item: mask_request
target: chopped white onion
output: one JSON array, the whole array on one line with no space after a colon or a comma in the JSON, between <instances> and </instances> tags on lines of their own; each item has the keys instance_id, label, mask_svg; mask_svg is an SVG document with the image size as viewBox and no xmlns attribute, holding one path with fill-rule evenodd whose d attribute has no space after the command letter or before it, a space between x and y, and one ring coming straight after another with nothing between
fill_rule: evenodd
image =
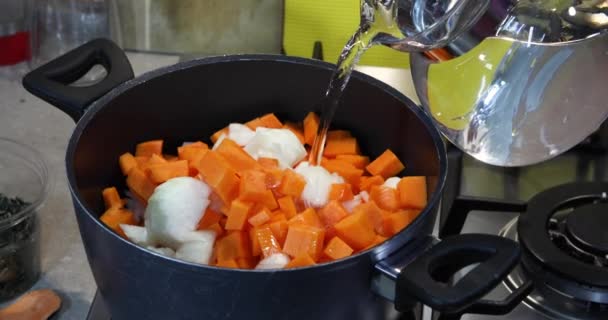
<instances>
[{"instance_id":1,"label":"chopped white onion","mask_svg":"<svg viewBox=\"0 0 608 320\"><path fill-rule=\"evenodd\" d=\"M306 181L306 184L302 193L301 198L307 206L316 207L322 207L328 203L330 189L332 184L344 183L344 179L336 173L331 173L321 166L312 166L307 162L302 162L296 167L295 172L303 176Z\"/></svg>"},{"instance_id":2,"label":"chopped white onion","mask_svg":"<svg viewBox=\"0 0 608 320\"><path fill-rule=\"evenodd\" d=\"M255 268L256 269L264 270L269 269L279 269L283 268L290 262L290 258L286 255L281 253L275 253L261 260Z\"/></svg>"}]
</instances>

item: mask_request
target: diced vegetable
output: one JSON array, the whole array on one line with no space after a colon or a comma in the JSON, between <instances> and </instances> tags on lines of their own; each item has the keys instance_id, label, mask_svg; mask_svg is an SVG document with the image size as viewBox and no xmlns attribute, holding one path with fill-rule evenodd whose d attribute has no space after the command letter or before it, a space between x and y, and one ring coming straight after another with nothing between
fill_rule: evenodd
<instances>
[{"instance_id":1,"label":"diced vegetable","mask_svg":"<svg viewBox=\"0 0 608 320\"><path fill-rule=\"evenodd\" d=\"M330 259L335 260L341 259L349 256L355 251L346 244L343 240L338 237L333 237L328 243L323 252L325 256L329 257Z\"/></svg>"},{"instance_id":2,"label":"diced vegetable","mask_svg":"<svg viewBox=\"0 0 608 320\"><path fill-rule=\"evenodd\" d=\"M315 262L319 259L323 250L324 230L319 228L302 224L294 224L289 227L283 250L283 252L293 257L297 257L303 254L308 254Z\"/></svg>"},{"instance_id":3,"label":"diced vegetable","mask_svg":"<svg viewBox=\"0 0 608 320\"><path fill-rule=\"evenodd\" d=\"M305 143L311 146L313 145L315 137L316 137L320 121L319 117L315 114L315 113L312 112L308 113L303 122L304 132L304 137Z\"/></svg>"},{"instance_id":4,"label":"diced vegetable","mask_svg":"<svg viewBox=\"0 0 608 320\"><path fill-rule=\"evenodd\" d=\"M426 177L396 177L404 166L389 149L371 163L367 156L361 155L356 138L348 130L329 130L321 166L312 166L304 160L307 154L304 144L312 146L319 126L319 116L310 112L302 123L282 122L273 114L267 114L244 124L232 123L212 135L213 148L201 141L185 142L176 151L176 155L163 153L163 140L147 141L136 145L134 155L126 151L117 161L126 179L126 199L121 199L117 189L112 186L103 190L102 195L106 210L99 219L123 237L160 254L196 263L228 268L259 269L298 268L342 259L380 244L408 226L427 204Z\"/></svg>"},{"instance_id":5,"label":"diced vegetable","mask_svg":"<svg viewBox=\"0 0 608 320\"><path fill-rule=\"evenodd\" d=\"M127 152L120 156L119 161L119 165L124 176L128 175L131 170L138 167L138 164L135 158L131 153Z\"/></svg>"},{"instance_id":6,"label":"diced vegetable","mask_svg":"<svg viewBox=\"0 0 608 320\"><path fill-rule=\"evenodd\" d=\"M402 178L397 187L398 189L400 199L400 203L403 208L414 209L423 209L427 204L427 193L426 178L421 176L415 177L406 177Z\"/></svg>"},{"instance_id":7,"label":"diced vegetable","mask_svg":"<svg viewBox=\"0 0 608 320\"><path fill-rule=\"evenodd\" d=\"M148 157L152 156L153 154L162 155L163 140L153 140L152 141L142 142L144 143L139 143L136 147L136 149L135 156Z\"/></svg>"},{"instance_id":8,"label":"diced vegetable","mask_svg":"<svg viewBox=\"0 0 608 320\"><path fill-rule=\"evenodd\" d=\"M373 175L379 175L386 179L392 176L395 176L405 168L403 164L392 151L387 149L387 150L367 166L366 170Z\"/></svg>"},{"instance_id":9,"label":"diced vegetable","mask_svg":"<svg viewBox=\"0 0 608 320\"><path fill-rule=\"evenodd\" d=\"M115 187L111 187L109 188L105 188L102 192L102 194L105 206L106 209L115 208L120 208L124 207L124 203L121 199L116 188Z\"/></svg>"},{"instance_id":10,"label":"diced vegetable","mask_svg":"<svg viewBox=\"0 0 608 320\"><path fill-rule=\"evenodd\" d=\"M374 226L369 216L363 211L353 213L334 225L335 230L337 235L352 248L356 250L362 249L369 245L375 238Z\"/></svg>"}]
</instances>

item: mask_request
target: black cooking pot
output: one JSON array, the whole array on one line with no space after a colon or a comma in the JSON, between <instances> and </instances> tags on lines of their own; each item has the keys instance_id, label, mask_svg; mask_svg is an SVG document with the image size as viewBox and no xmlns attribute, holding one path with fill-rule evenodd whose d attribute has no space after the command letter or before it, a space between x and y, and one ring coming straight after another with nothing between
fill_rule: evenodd
<instances>
[{"instance_id":1,"label":"black cooking pot","mask_svg":"<svg viewBox=\"0 0 608 320\"><path fill-rule=\"evenodd\" d=\"M100 222L99 217L103 210L101 190L109 185L125 190L124 180L117 163L119 155L134 148L137 143L152 139L165 139L167 150L173 150L184 141L204 139L231 122L242 122L272 111L282 119L299 121L322 96L334 67L330 63L282 56L250 55L214 57L182 63L145 74L135 80L127 58L119 48L107 40L95 40L76 49L33 71L24 78L23 84L28 91L63 110L78 122L68 147L66 161L69 184L84 246L99 290L114 319L380 319L384 317L383 298L393 299L398 310L406 311L419 302L445 312L463 312L500 282L519 260L519 247L511 240L487 235L464 235L444 240L435 245L431 235L447 171L444 144L428 117L412 102L392 88L361 73L354 73L335 118L335 127L351 130L366 153L373 157L390 147L406 165L404 175L423 175L428 177L429 205L411 225L378 247L342 260L299 269L268 271L225 269L188 263L159 255L127 241ZM69 86L98 63L107 69L107 78L89 87ZM447 284L450 276L460 268L474 263L481 263L453 286Z\"/></svg>"}]
</instances>

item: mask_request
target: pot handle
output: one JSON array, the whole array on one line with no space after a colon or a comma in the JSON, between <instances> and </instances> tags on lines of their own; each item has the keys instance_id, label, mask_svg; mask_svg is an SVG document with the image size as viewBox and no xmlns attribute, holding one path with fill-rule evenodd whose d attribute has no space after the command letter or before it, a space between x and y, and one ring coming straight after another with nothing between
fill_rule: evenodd
<instances>
[{"instance_id":1,"label":"pot handle","mask_svg":"<svg viewBox=\"0 0 608 320\"><path fill-rule=\"evenodd\" d=\"M115 44L111 41L106 39L95 39L63 55L28 73L23 79L23 86L31 93L57 107L69 115L74 121L78 121L90 104L114 88L134 77L132 68L124 52ZM108 74L100 82L84 87L78 87L69 85L84 76L96 64L102 65Z\"/></svg>"},{"instance_id":2,"label":"pot handle","mask_svg":"<svg viewBox=\"0 0 608 320\"><path fill-rule=\"evenodd\" d=\"M431 247L416 257L406 256L385 259L376 265L376 269L395 282L394 300L396 309L403 312L411 309L417 302L421 302L437 311L448 313L457 313L462 312L474 304L501 282L516 265L519 261L521 252L516 242L502 237L484 234L464 234L447 238L432 247L427 240L423 248ZM454 285L449 284L451 277L460 270L472 264L478 264Z\"/></svg>"}]
</instances>

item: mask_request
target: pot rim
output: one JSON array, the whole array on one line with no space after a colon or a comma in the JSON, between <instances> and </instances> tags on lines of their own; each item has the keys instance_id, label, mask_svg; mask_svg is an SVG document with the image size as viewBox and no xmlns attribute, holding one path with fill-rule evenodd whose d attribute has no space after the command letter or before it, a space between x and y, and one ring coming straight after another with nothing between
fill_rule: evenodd
<instances>
[{"instance_id":1,"label":"pot rim","mask_svg":"<svg viewBox=\"0 0 608 320\"><path fill-rule=\"evenodd\" d=\"M249 61L287 63L302 65L309 67L331 70L335 69L335 65L327 62L304 58L270 54L240 54L206 57L183 62L149 71L116 87L97 100L93 102L78 121L70 138L66 154L66 169L68 180L68 186L73 197L75 205L80 206L88 218L119 240L147 253L196 269L205 269L240 272L288 272L298 270L313 269L349 263L361 256L373 252L375 257L381 259L399 250L400 247L390 251L388 245L394 239L419 225L432 214L434 205L428 205L409 226L379 245L346 258L305 267L289 269L275 269L267 270L222 268L214 266L197 264L165 256L147 249L121 237L104 224L100 220L84 202L81 194L76 187L76 180L74 168L74 157L79 140L85 129L98 112L104 108L108 103L125 92L152 79L176 72L195 67L213 64ZM416 115L426 128L434 143L438 155L439 171L437 185L428 203L438 205L442 194L447 176L447 159L446 148L439 132L426 112L407 97L389 85L361 72L354 71L352 77L380 89L395 98Z\"/></svg>"}]
</instances>

